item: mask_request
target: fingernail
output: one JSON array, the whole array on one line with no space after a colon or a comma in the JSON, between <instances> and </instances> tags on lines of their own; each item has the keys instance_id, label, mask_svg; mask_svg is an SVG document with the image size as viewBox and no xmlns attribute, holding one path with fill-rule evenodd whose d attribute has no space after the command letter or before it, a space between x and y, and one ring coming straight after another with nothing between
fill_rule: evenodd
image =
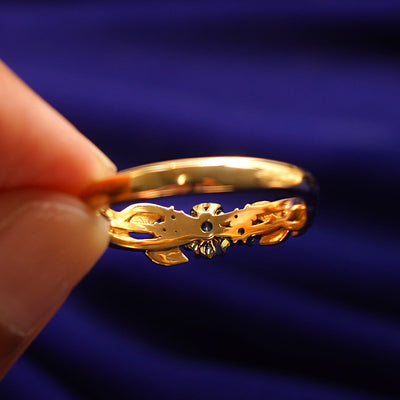
<instances>
[{"instance_id":1,"label":"fingernail","mask_svg":"<svg viewBox=\"0 0 400 400\"><path fill-rule=\"evenodd\" d=\"M98 161L100 172L102 176L100 177L105 177L113 174L117 171L117 167L97 146L93 145L95 155Z\"/></svg>"}]
</instances>

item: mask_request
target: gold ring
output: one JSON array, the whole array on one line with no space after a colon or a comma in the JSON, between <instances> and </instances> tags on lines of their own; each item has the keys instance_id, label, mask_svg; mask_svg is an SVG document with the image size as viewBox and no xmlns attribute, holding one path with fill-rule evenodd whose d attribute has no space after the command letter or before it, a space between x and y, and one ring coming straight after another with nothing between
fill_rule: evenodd
<instances>
[{"instance_id":1,"label":"gold ring","mask_svg":"<svg viewBox=\"0 0 400 400\"><path fill-rule=\"evenodd\" d=\"M244 157L205 157L174 160L143 165L122 171L116 175L93 184L81 194L82 199L110 220L110 244L122 248L144 250L147 256L158 265L173 265L187 262L188 258L182 251L181 246L192 251L197 255L212 258L218 254L224 254L229 246L236 243L251 243L258 237L260 246L280 243L291 235L295 236L304 232L312 222L315 207L317 188L314 179L311 174L294 165L273 160ZM142 202L133 204L119 212L109 207L113 204L131 201L194 193L211 193L255 190L292 196L272 201L261 200L226 213L222 209L221 205L216 203L203 203L195 205L191 210L190 214L168 207Z\"/></svg>"}]
</instances>

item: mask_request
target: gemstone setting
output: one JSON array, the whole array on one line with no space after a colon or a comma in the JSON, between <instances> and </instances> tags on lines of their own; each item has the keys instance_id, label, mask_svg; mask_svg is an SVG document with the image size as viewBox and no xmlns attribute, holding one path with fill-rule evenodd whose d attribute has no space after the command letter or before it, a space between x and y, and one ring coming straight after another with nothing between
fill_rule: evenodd
<instances>
[{"instance_id":1,"label":"gemstone setting","mask_svg":"<svg viewBox=\"0 0 400 400\"><path fill-rule=\"evenodd\" d=\"M201 225L201 230L205 233L211 232L213 228L213 224L209 221L204 221Z\"/></svg>"}]
</instances>

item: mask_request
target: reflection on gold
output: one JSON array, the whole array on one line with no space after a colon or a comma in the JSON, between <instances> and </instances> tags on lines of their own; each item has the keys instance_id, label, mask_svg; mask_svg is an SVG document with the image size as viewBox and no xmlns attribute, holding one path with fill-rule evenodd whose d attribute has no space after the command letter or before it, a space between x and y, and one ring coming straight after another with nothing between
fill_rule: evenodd
<instances>
[{"instance_id":1,"label":"reflection on gold","mask_svg":"<svg viewBox=\"0 0 400 400\"><path fill-rule=\"evenodd\" d=\"M187 178L186 174L180 174L177 179L177 184L181 186L185 184L187 180Z\"/></svg>"}]
</instances>

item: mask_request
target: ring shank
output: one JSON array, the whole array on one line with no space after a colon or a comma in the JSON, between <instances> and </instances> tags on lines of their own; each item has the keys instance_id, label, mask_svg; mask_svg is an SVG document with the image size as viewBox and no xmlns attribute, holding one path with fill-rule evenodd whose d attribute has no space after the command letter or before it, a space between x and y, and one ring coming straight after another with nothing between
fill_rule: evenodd
<instances>
[{"instance_id":1,"label":"ring shank","mask_svg":"<svg viewBox=\"0 0 400 400\"><path fill-rule=\"evenodd\" d=\"M292 193L297 192L302 198L314 198L316 191L315 181L311 174L294 165L273 160L245 157L201 157L167 161L148 164L121 171L116 175L95 183L90 186L81 194L81 198L93 208L103 208L115 203L141 199L148 199L193 193L211 193L276 189L281 190L288 190Z\"/></svg>"}]
</instances>

